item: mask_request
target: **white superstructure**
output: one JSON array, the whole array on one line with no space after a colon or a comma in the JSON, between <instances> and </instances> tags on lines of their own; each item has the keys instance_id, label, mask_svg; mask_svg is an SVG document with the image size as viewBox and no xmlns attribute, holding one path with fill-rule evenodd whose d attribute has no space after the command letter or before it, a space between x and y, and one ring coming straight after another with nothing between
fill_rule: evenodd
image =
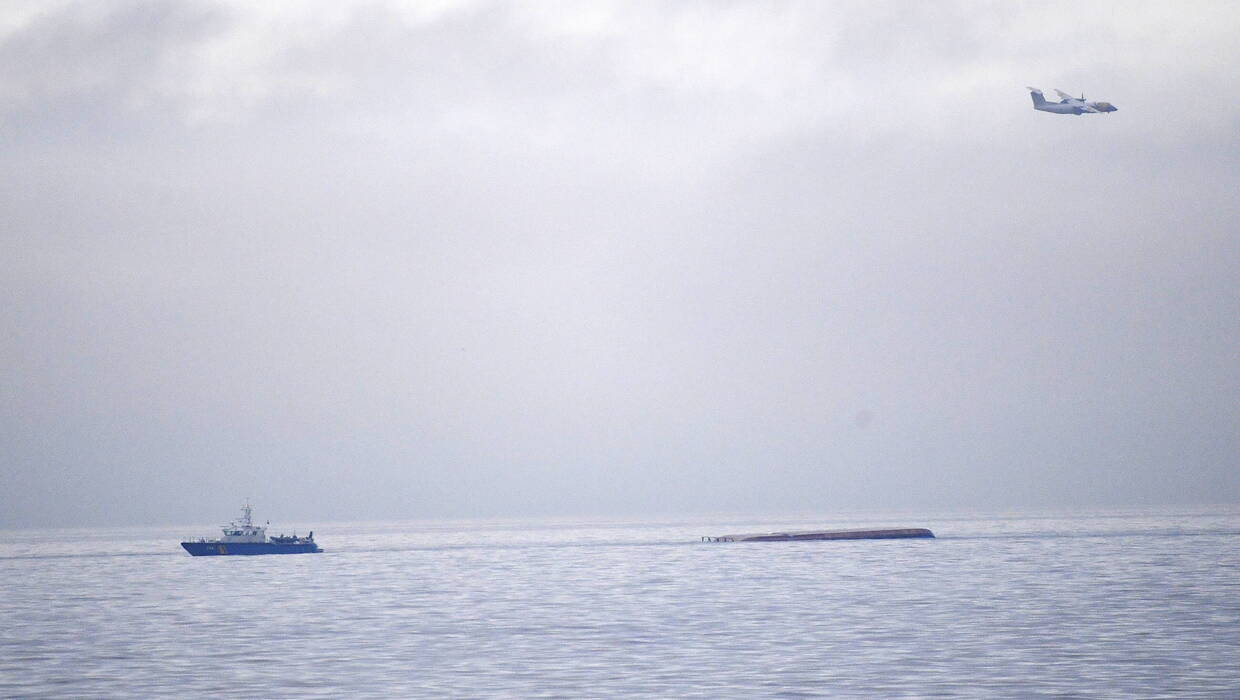
<instances>
[{"instance_id":1,"label":"white superstructure","mask_svg":"<svg viewBox=\"0 0 1240 700\"><path fill-rule=\"evenodd\" d=\"M251 507L247 500L242 510L242 517L238 520L234 520L230 524L222 526L223 537L219 542L228 543L267 543L266 527L254 525L252 521Z\"/></svg>"}]
</instances>

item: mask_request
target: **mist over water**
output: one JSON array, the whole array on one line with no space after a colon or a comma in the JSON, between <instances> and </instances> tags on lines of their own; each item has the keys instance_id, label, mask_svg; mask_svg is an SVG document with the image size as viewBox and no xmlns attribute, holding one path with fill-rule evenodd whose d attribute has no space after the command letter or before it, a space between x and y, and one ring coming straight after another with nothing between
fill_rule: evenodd
<instances>
[{"instance_id":1,"label":"mist over water","mask_svg":"<svg viewBox=\"0 0 1240 700\"><path fill-rule=\"evenodd\" d=\"M1240 685L1234 654L1240 643L1240 512L1234 507L994 514L860 513L779 520L724 515L680 520L575 520L438 521L316 524L322 555L192 558L178 549L181 528L0 533L0 694L16 696L164 696L238 692L257 697L590 697L966 696L1224 697ZM771 528L924 525L939 534L934 540L701 544L700 535Z\"/></svg>"}]
</instances>

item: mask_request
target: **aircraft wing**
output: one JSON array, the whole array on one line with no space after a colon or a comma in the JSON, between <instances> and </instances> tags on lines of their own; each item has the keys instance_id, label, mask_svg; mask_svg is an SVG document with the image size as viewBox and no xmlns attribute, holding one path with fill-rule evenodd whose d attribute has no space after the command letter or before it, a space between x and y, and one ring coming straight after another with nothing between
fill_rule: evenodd
<instances>
[{"instance_id":1,"label":"aircraft wing","mask_svg":"<svg viewBox=\"0 0 1240 700\"><path fill-rule=\"evenodd\" d=\"M1076 101L1078 99L1058 89L1054 89L1054 92L1059 96L1064 99Z\"/></svg>"},{"instance_id":2,"label":"aircraft wing","mask_svg":"<svg viewBox=\"0 0 1240 700\"><path fill-rule=\"evenodd\" d=\"M1087 104L1082 103L1076 106L1084 112L1091 113L1099 113L1099 111L1093 107Z\"/></svg>"}]
</instances>

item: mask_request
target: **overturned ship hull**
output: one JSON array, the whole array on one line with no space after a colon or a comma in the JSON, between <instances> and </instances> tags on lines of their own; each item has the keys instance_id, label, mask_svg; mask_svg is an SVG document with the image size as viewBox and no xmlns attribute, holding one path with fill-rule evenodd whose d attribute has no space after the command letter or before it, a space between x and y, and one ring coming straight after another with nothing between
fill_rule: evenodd
<instances>
[{"instance_id":1,"label":"overturned ship hull","mask_svg":"<svg viewBox=\"0 0 1240 700\"><path fill-rule=\"evenodd\" d=\"M913 538L935 538L931 530L923 528L901 528L899 529L865 529L781 532L723 535L719 536L705 536L701 539L708 542L762 542L816 540L900 539Z\"/></svg>"}]
</instances>

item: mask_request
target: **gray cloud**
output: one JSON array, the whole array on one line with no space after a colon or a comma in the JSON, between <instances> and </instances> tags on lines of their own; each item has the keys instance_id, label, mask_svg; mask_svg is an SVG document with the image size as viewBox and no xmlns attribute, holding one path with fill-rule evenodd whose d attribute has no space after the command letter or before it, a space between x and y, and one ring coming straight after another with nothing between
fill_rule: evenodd
<instances>
[{"instance_id":1,"label":"gray cloud","mask_svg":"<svg viewBox=\"0 0 1240 700\"><path fill-rule=\"evenodd\" d=\"M30 4L0 27L0 128L5 136L0 273L9 303L0 313L0 358L3 525L208 520L247 496L283 517L328 518L743 509L949 508L1236 500L1238 281L1235 11L1228 5L970 4L919 11L900 3L453 5L427 10L386 3L253 8L244 3ZM1023 85L1069 89L1116 102L1119 113L1075 118L1033 113Z\"/></svg>"}]
</instances>

